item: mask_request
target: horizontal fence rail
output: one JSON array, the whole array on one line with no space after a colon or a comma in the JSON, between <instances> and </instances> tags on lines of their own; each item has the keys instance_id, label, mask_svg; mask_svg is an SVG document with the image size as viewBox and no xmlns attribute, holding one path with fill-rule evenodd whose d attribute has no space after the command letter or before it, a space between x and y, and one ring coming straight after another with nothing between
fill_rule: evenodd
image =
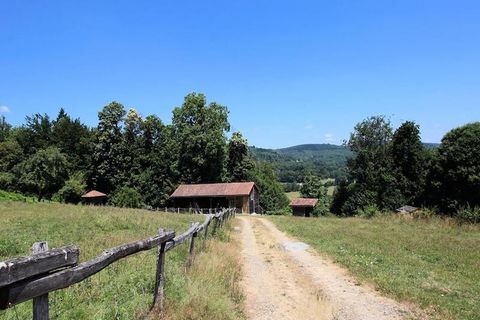
<instances>
[{"instance_id":1,"label":"horizontal fence rail","mask_svg":"<svg viewBox=\"0 0 480 320\"><path fill-rule=\"evenodd\" d=\"M79 256L79 248L75 246L69 246L48 250L47 242L35 243L33 248L34 252L31 256L15 258L0 263L0 310L6 309L23 302L34 299L33 309L33 319L38 320L44 320L49 318L48 311L48 293L56 290L63 289L80 282L99 272L111 264L130 255L143 251L158 248L157 270L155 280L155 288L152 308L163 310L165 277L164 273L165 253L190 239L188 259L186 263L187 268L192 265L194 254L195 239L200 233L206 241L208 234L208 227L213 222L213 235L220 228L224 226L225 222L235 216L235 209L225 209L215 214L208 214L202 224L197 222L192 224L189 229L179 235L175 235L174 231L159 229L158 235L118 246L104 251L96 257L88 261L78 264Z\"/></svg>"}]
</instances>

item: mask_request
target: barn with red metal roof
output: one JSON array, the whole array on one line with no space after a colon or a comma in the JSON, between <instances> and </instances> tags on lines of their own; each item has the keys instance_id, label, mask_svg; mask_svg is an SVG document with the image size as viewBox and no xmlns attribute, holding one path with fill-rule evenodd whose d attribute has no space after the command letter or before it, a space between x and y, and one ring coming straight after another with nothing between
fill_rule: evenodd
<instances>
[{"instance_id":1,"label":"barn with red metal roof","mask_svg":"<svg viewBox=\"0 0 480 320\"><path fill-rule=\"evenodd\" d=\"M250 213L259 212L259 206L258 189L254 182L235 182L231 183L196 184L180 184L170 197L174 202L176 207L191 208L219 208L223 207L236 208L239 212L246 213Z\"/></svg>"}]
</instances>

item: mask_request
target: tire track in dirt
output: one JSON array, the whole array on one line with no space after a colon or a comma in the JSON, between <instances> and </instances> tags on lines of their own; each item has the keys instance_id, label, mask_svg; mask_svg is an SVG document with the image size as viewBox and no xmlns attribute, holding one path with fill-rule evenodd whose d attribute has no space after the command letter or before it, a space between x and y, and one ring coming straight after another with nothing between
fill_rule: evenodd
<instances>
[{"instance_id":1,"label":"tire track in dirt","mask_svg":"<svg viewBox=\"0 0 480 320\"><path fill-rule=\"evenodd\" d=\"M268 235L253 219L241 217L241 225L242 259L244 266L244 277L242 284L246 298L246 312L249 319L261 320L272 319L303 319L307 320L320 319L330 319L331 308L323 299L317 288L311 284L310 279L302 274L292 263L288 257Z\"/></svg>"},{"instance_id":2,"label":"tire track in dirt","mask_svg":"<svg viewBox=\"0 0 480 320\"><path fill-rule=\"evenodd\" d=\"M247 316L253 320L274 319L331 319L354 320L388 320L411 319L415 317L408 307L391 299L383 297L373 289L360 285L346 271L330 261L319 256L312 250L284 250L282 243L294 241L276 228L270 221L259 217L239 217L241 230L239 235L242 245L242 258L244 277L242 284L246 297L245 302Z\"/></svg>"}]
</instances>

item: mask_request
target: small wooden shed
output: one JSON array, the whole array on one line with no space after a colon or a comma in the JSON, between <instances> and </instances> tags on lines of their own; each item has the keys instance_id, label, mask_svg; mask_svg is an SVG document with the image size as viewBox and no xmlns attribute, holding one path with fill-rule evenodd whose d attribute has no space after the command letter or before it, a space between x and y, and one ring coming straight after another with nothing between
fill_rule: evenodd
<instances>
[{"instance_id":1,"label":"small wooden shed","mask_svg":"<svg viewBox=\"0 0 480 320\"><path fill-rule=\"evenodd\" d=\"M107 195L103 193L96 190L92 190L81 196L82 200L82 204L99 205L105 205L107 201Z\"/></svg>"},{"instance_id":2,"label":"small wooden shed","mask_svg":"<svg viewBox=\"0 0 480 320\"><path fill-rule=\"evenodd\" d=\"M296 198L291 201L290 206L292 210L294 216L299 216L310 217L312 214L314 208L318 201L318 199L314 198Z\"/></svg>"},{"instance_id":3,"label":"small wooden shed","mask_svg":"<svg viewBox=\"0 0 480 320\"><path fill-rule=\"evenodd\" d=\"M259 192L254 182L235 182L231 183L196 184L180 184L170 197L173 201L176 207L189 208L237 208L238 212L245 213L259 213L260 208L259 203Z\"/></svg>"}]
</instances>

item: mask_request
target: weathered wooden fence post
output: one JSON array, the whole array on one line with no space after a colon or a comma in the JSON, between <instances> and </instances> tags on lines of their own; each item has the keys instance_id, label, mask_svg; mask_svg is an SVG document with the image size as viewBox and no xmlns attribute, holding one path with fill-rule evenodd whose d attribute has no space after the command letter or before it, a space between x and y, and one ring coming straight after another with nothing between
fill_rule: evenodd
<instances>
[{"instance_id":1,"label":"weathered wooden fence post","mask_svg":"<svg viewBox=\"0 0 480 320\"><path fill-rule=\"evenodd\" d=\"M154 297L153 306L157 311L162 311L164 303L164 295L165 273L164 267L165 263L165 250L166 242L162 242L159 247L157 264L156 277ZM164 229L159 229L159 236L162 237L165 235Z\"/></svg>"},{"instance_id":2,"label":"weathered wooden fence post","mask_svg":"<svg viewBox=\"0 0 480 320\"><path fill-rule=\"evenodd\" d=\"M205 242L208 238L208 229L209 225L211 222L211 217L210 217L206 219L209 219L205 226L204 235L204 240Z\"/></svg>"},{"instance_id":3,"label":"weathered wooden fence post","mask_svg":"<svg viewBox=\"0 0 480 320\"><path fill-rule=\"evenodd\" d=\"M33 298L33 320L49 320L49 310L48 293L38 297ZM32 249L32 253L35 254L43 252L48 250L48 244L45 240L45 242L37 242L33 244Z\"/></svg>"},{"instance_id":4,"label":"weathered wooden fence post","mask_svg":"<svg viewBox=\"0 0 480 320\"><path fill-rule=\"evenodd\" d=\"M212 218L213 224L213 230L212 234L215 235L217 231L219 220L218 222L218 218L215 214Z\"/></svg>"},{"instance_id":5,"label":"weathered wooden fence post","mask_svg":"<svg viewBox=\"0 0 480 320\"><path fill-rule=\"evenodd\" d=\"M192 235L190 242L189 253L189 255L187 263L187 268L188 270L191 266L193 262L194 256L194 245L195 239L197 236L197 231L195 231ZM196 223L192 222L191 224L192 226Z\"/></svg>"}]
</instances>

